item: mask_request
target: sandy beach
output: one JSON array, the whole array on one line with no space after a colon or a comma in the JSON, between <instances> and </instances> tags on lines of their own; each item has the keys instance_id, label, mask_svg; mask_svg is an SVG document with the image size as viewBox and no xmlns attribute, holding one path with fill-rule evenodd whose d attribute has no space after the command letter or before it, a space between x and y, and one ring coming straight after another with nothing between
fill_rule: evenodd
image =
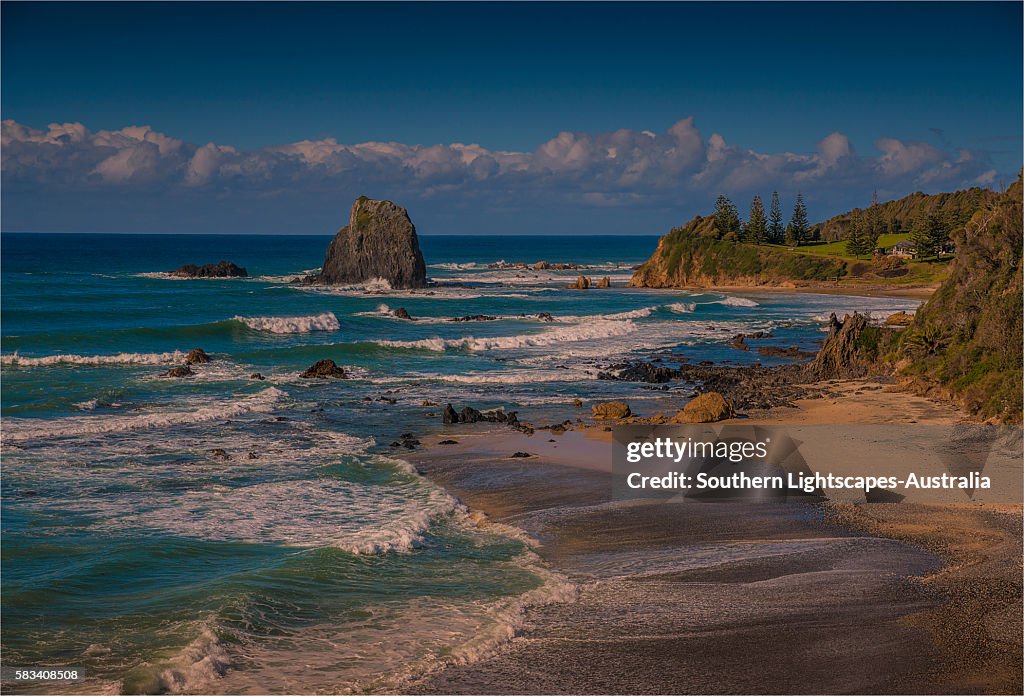
<instances>
[{"instance_id":1,"label":"sandy beach","mask_svg":"<svg viewBox=\"0 0 1024 696\"><path fill-rule=\"evenodd\" d=\"M517 526L539 542L537 551L547 564L577 586L576 601L530 608L520 633L489 658L428 675L411 689L420 693L848 693L1019 693L1021 689L1021 505L962 501L873 504L852 501L761 503L611 501L610 433L601 425L561 433L538 429L531 435L488 426L450 426L408 458L425 474L494 520ZM866 380L828 382L829 398L798 401L795 407L747 414L746 422L799 429L857 425L950 426L965 419L955 408Z\"/></svg>"}]
</instances>

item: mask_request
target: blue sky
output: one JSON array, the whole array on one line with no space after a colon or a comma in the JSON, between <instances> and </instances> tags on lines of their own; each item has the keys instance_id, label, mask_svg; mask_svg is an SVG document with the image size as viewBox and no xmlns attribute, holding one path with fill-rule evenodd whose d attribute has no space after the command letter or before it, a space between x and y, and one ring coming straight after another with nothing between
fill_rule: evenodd
<instances>
[{"instance_id":1,"label":"blue sky","mask_svg":"<svg viewBox=\"0 0 1024 696\"><path fill-rule=\"evenodd\" d=\"M803 191L815 219L867 202L875 188L883 198L1012 180L1022 163L1021 3L669 3L461 4L87 3L70 4L9 2L2 5L3 229L33 231L330 232L358 194L392 198L408 206L424 233L656 233L708 209L718 192L726 192L744 210L754 193Z\"/></svg>"}]
</instances>

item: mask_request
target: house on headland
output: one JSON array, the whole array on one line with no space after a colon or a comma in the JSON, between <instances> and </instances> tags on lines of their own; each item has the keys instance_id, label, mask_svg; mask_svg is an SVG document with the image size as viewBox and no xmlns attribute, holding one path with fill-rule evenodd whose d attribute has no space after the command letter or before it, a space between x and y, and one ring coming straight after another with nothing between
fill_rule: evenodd
<instances>
[{"instance_id":1,"label":"house on headland","mask_svg":"<svg viewBox=\"0 0 1024 696\"><path fill-rule=\"evenodd\" d=\"M918 255L916 247L912 242L902 240L889 249L889 255L896 256L902 258L915 259Z\"/></svg>"}]
</instances>

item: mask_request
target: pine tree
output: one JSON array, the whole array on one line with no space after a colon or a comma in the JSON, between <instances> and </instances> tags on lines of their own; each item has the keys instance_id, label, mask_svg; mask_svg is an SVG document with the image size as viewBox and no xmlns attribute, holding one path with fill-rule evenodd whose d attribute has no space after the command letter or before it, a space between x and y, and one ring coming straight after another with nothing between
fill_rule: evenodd
<instances>
[{"instance_id":1,"label":"pine tree","mask_svg":"<svg viewBox=\"0 0 1024 696\"><path fill-rule=\"evenodd\" d=\"M792 229L791 235L794 241L794 245L798 245L809 238L809 227L806 208L802 198L802 194L798 192L791 220L789 224Z\"/></svg>"},{"instance_id":2,"label":"pine tree","mask_svg":"<svg viewBox=\"0 0 1024 696\"><path fill-rule=\"evenodd\" d=\"M764 243L768 241L768 224L762 201L759 195L755 195L752 201L748 221L745 226L745 241L760 244Z\"/></svg>"},{"instance_id":3,"label":"pine tree","mask_svg":"<svg viewBox=\"0 0 1024 696\"><path fill-rule=\"evenodd\" d=\"M782 220L783 221L778 193L773 191L767 229L769 241L774 244L782 244L785 239L785 233Z\"/></svg>"},{"instance_id":4,"label":"pine tree","mask_svg":"<svg viewBox=\"0 0 1024 696\"><path fill-rule=\"evenodd\" d=\"M846 240L846 251L849 256L858 256L865 253L865 244L866 240L864 222L859 210L851 216L849 229Z\"/></svg>"},{"instance_id":5,"label":"pine tree","mask_svg":"<svg viewBox=\"0 0 1024 696\"><path fill-rule=\"evenodd\" d=\"M911 228L910 240L914 245L919 257L928 257L937 255L942 243L948 238L948 234L940 218L934 214L921 212L915 219Z\"/></svg>"},{"instance_id":6,"label":"pine tree","mask_svg":"<svg viewBox=\"0 0 1024 696\"><path fill-rule=\"evenodd\" d=\"M715 225L721 238L731 234L738 237L741 233L741 226L737 210L733 203L724 194L720 194L717 199L715 213Z\"/></svg>"},{"instance_id":7,"label":"pine tree","mask_svg":"<svg viewBox=\"0 0 1024 696\"><path fill-rule=\"evenodd\" d=\"M884 231L884 222L882 216L881 207L878 200L877 190L872 194L872 201L867 213L865 223L862 227L862 254L870 253L877 247L878 239Z\"/></svg>"},{"instance_id":8,"label":"pine tree","mask_svg":"<svg viewBox=\"0 0 1024 696\"><path fill-rule=\"evenodd\" d=\"M785 244L789 246L798 246L799 242L794 229L792 223L788 223L785 229L784 236Z\"/></svg>"}]
</instances>

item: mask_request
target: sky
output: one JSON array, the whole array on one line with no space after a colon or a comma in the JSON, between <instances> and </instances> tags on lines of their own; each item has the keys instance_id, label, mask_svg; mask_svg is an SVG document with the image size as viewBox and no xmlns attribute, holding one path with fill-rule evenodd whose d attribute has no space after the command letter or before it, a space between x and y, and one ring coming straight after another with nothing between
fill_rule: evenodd
<instances>
[{"instance_id":1,"label":"sky","mask_svg":"<svg viewBox=\"0 0 1024 696\"><path fill-rule=\"evenodd\" d=\"M884 200L912 193L1009 184L1022 166L1022 3L373 3L3 3L0 7L0 95L2 179L0 225L4 231L329 234L344 222L352 201L360 195L394 200L408 209L421 234L656 234L710 211L719 192L729 195L744 215L752 196L778 190L787 209L802 191L813 220L869 203L874 190Z\"/></svg>"}]
</instances>

